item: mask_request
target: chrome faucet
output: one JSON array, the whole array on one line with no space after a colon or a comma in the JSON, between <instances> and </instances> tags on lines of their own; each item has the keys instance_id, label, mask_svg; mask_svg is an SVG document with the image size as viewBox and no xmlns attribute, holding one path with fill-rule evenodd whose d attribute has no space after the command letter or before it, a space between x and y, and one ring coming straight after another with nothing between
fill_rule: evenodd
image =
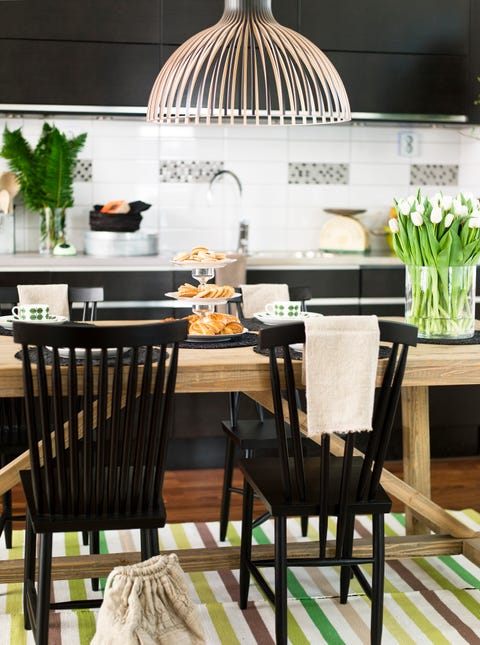
<instances>
[{"instance_id":1,"label":"chrome faucet","mask_svg":"<svg viewBox=\"0 0 480 645\"><path fill-rule=\"evenodd\" d=\"M247 221L242 219L239 226L239 235L237 247L237 253L248 254L248 239L249 225Z\"/></svg>"},{"instance_id":2,"label":"chrome faucet","mask_svg":"<svg viewBox=\"0 0 480 645\"><path fill-rule=\"evenodd\" d=\"M236 252L244 254L248 254L248 241L249 225L248 220L242 218L239 223L239 234ZM236 183L240 198L242 197L242 193L243 191L241 182L237 175L234 172L227 169L221 169L215 173L209 183L208 194L211 199L212 193L212 188L215 182L221 177L225 175L228 175L232 177Z\"/></svg>"}]
</instances>

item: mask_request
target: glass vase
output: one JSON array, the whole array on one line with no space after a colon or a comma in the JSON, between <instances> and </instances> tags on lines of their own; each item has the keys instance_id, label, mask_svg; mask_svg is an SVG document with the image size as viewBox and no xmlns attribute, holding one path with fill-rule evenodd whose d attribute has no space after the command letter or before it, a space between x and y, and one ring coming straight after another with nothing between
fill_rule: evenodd
<instances>
[{"instance_id":1,"label":"glass vase","mask_svg":"<svg viewBox=\"0 0 480 645\"><path fill-rule=\"evenodd\" d=\"M407 322L418 327L419 338L443 339L468 338L473 336L475 323L475 298L476 266L452 266L441 268L433 266L406 266L406 299L405 316Z\"/></svg>"},{"instance_id":2,"label":"glass vase","mask_svg":"<svg viewBox=\"0 0 480 645\"><path fill-rule=\"evenodd\" d=\"M39 252L42 254L51 254L56 245L65 241L65 208L59 208L53 209L49 207L45 207L40 214L40 235Z\"/></svg>"}]
</instances>

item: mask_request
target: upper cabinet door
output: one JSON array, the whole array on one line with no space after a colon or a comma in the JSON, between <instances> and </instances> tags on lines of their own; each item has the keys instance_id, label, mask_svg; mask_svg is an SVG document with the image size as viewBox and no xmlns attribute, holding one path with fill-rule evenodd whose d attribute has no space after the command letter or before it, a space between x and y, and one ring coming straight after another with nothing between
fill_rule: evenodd
<instances>
[{"instance_id":1,"label":"upper cabinet door","mask_svg":"<svg viewBox=\"0 0 480 645\"><path fill-rule=\"evenodd\" d=\"M17 38L35 40L53 40L159 44L161 35L160 14L161 0L23 0L14 2L0 2L0 22L2 26L0 38Z\"/></svg>"},{"instance_id":2,"label":"upper cabinet door","mask_svg":"<svg viewBox=\"0 0 480 645\"><path fill-rule=\"evenodd\" d=\"M349 51L459 55L468 55L469 43L470 0L301 0L300 31L322 49Z\"/></svg>"},{"instance_id":3,"label":"upper cabinet door","mask_svg":"<svg viewBox=\"0 0 480 645\"><path fill-rule=\"evenodd\" d=\"M224 6L224 0L163 0L162 29L162 42L166 44L179 45L198 32L215 24L222 17ZM298 0L272 0L272 12L279 23L294 29L298 29L297 8Z\"/></svg>"},{"instance_id":4,"label":"upper cabinet door","mask_svg":"<svg viewBox=\"0 0 480 645\"><path fill-rule=\"evenodd\" d=\"M0 39L0 61L15 60L15 67L0 64L0 86L4 88L2 94L3 102L17 104L37 104L83 106L122 106L143 107L147 105L149 94L161 64L160 45L138 44L44 41Z\"/></svg>"}]
</instances>

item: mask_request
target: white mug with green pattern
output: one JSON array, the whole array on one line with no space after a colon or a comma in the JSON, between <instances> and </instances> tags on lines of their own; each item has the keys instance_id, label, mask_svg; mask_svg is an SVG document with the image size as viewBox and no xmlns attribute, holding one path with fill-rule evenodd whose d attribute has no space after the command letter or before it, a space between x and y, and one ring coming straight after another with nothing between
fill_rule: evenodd
<instances>
[{"instance_id":1,"label":"white mug with green pattern","mask_svg":"<svg viewBox=\"0 0 480 645\"><path fill-rule=\"evenodd\" d=\"M298 317L301 311L301 301L276 301L271 303L266 304L265 309L268 314L272 316L286 319L290 318L294 318Z\"/></svg>"},{"instance_id":2,"label":"white mug with green pattern","mask_svg":"<svg viewBox=\"0 0 480 645\"><path fill-rule=\"evenodd\" d=\"M33 322L44 321L50 318L49 311L49 304L44 304L33 303L31 304L24 304L13 307L12 310L13 317L18 320Z\"/></svg>"}]
</instances>

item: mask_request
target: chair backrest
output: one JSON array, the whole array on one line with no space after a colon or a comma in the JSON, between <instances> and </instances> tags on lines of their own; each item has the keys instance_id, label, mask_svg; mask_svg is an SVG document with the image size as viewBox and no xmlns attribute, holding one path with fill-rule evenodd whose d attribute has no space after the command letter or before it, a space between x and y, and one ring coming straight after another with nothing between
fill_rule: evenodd
<instances>
[{"instance_id":1,"label":"chair backrest","mask_svg":"<svg viewBox=\"0 0 480 645\"><path fill-rule=\"evenodd\" d=\"M409 346L416 346L417 328L406 324L379 320L380 341L390 347L381 385L378 389L372 424L374 431L363 433L348 433L346 437L343 463L342 486L338 491L339 497L338 502L367 501L375 498L377 491L399 399ZM296 385L289 344L305 342L305 331L303 322L281 326L275 326L259 331L259 348L269 350L271 382L282 476L285 499L304 499L307 494L299 419L296 402ZM321 441L322 476L326 479L321 489L325 496L329 495L328 489L330 454L330 435L324 434ZM353 494L351 466L356 442L362 435L367 441L362 468L355 475ZM285 421L284 409L288 409L291 444ZM283 366L277 357L278 348L282 348ZM326 504L326 499L319 500L320 505Z\"/></svg>"},{"instance_id":2,"label":"chair backrest","mask_svg":"<svg viewBox=\"0 0 480 645\"><path fill-rule=\"evenodd\" d=\"M288 286L290 300L295 301L300 301L302 311L306 311L306 302L312 298L312 293L310 287L306 286ZM244 316L241 296L240 298L228 304L230 305L233 304L237 309L237 314L241 320ZM241 293L241 289L236 289L237 293ZM231 307L229 306L229 313L231 313Z\"/></svg>"},{"instance_id":3,"label":"chair backrest","mask_svg":"<svg viewBox=\"0 0 480 645\"><path fill-rule=\"evenodd\" d=\"M97 302L104 302L104 291L103 287L68 287L68 296L70 313L70 317L72 317L72 303L82 303L82 321L92 321L97 319Z\"/></svg>"},{"instance_id":4,"label":"chair backrest","mask_svg":"<svg viewBox=\"0 0 480 645\"><path fill-rule=\"evenodd\" d=\"M6 315L11 314L12 307L18 303L18 294L16 286L2 286L0 289L0 310L2 315Z\"/></svg>"},{"instance_id":5,"label":"chair backrest","mask_svg":"<svg viewBox=\"0 0 480 645\"><path fill-rule=\"evenodd\" d=\"M33 492L40 512L55 514L128 514L157 509L160 504L169 425L176 379L179 342L187 336L187 320L173 322L114 326L42 325L20 322L14 324L14 340L22 345L23 376Z\"/></svg>"},{"instance_id":6,"label":"chair backrest","mask_svg":"<svg viewBox=\"0 0 480 645\"><path fill-rule=\"evenodd\" d=\"M104 301L104 291L103 287L69 287L68 292L70 315L72 314L72 303L82 303L82 321L95 320L97 315L97 303ZM16 286L7 286L5 287L0 287L0 310L6 314L10 313L12 307L18 303L18 292Z\"/></svg>"}]
</instances>

